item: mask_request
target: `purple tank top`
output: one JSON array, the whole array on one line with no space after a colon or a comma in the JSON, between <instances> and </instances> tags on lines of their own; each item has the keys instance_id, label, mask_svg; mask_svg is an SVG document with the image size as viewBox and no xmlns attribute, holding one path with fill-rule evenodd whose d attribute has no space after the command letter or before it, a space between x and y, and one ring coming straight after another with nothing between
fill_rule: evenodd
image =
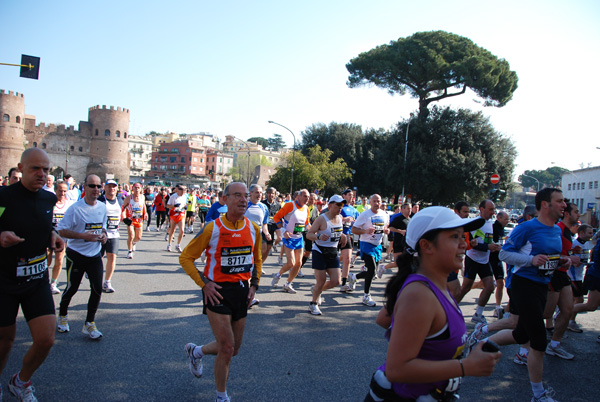
<instances>
[{"instance_id":1,"label":"purple tank top","mask_svg":"<svg viewBox=\"0 0 600 402\"><path fill-rule=\"evenodd\" d=\"M456 303L449 301L446 297L429 279L422 275L416 274L409 275L398 294L398 297L406 285L415 282L423 282L433 291L446 313L448 326L445 332L450 335L445 339L425 339L417 357L421 359L441 361L442 360L457 359L461 357L463 353L463 349L467 338L467 333L463 315ZM442 390L446 388L448 381L444 381L428 383L392 383L392 388L397 395L407 398L411 398L415 399L422 395L428 394L435 388ZM385 372L385 362L379 369ZM392 323L390 329L394 327L394 321L392 316Z\"/></svg>"}]
</instances>

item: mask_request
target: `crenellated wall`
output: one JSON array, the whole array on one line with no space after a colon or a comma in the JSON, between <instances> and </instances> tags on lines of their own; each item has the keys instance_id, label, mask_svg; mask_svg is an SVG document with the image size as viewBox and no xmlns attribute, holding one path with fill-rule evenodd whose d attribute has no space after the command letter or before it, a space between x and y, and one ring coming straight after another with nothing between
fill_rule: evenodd
<instances>
[{"instance_id":1,"label":"crenellated wall","mask_svg":"<svg viewBox=\"0 0 600 402\"><path fill-rule=\"evenodd\" d=\"M24 132L25 107L23 94L0 90L0 175L3 177L7 175L10 168L16 167L21 155L25 148L24 143Z\"/></svg>"}]
</instances>

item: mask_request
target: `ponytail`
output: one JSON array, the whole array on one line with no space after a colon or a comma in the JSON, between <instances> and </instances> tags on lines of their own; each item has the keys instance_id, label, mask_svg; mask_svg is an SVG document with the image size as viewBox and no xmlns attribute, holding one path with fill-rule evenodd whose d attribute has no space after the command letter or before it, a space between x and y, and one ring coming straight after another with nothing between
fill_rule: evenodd
<instances>
[{"instance_id":1,"label":"ponytail","mask_svg":"<svg viewBox=\"0 0 600 402\"><path fill-rule=\"evenodd\" d=\"M392 317L398 294L407 278L410 274L416 272L416 266L418 263L418 257L415 257L407 251L405 250L396 260L398 271L389 281L386 287L384 295L385 299L385 306L389 315Z\"/></svg>"}]
</instances>

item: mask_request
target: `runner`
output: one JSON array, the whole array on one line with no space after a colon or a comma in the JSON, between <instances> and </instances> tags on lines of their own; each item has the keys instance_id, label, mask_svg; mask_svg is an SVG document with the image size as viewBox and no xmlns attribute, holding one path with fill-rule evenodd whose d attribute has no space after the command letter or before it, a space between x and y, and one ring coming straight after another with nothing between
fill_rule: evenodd
<instances>
[{"instance_id":1,"label":"runner","mask_svg":"<svg viewBox=\"0 0 600 402\"><path fill-rule=\"evenodd\" d=\"M123 221L127 226L128 237L127 242L128 253L127 258L132 260L136 248L136 244L141 240L143 232L143 222L147 219L147 215L144 195L142 193L142 187L140 183L135 183L131 189L131 193L125 200L123 204L123 209L125 217Z\"/></svg>"},{"instance_id":2,"label":"runner","mask_svg":"<svg viewBox=\"0 0 600 402\"><path fill-rule=\"evenodd\" d=\"M144 191L144 195L146 211L146 215L148 220L147 222L147 226L146 231L150 231L152 217L153 211L153 207L155 198L155 194L153 191L153 186L147 186L145 190Z\"/></svg>"},{"instance_id":3,"label":"runner","mask_svg":"<svg viewBox=\"0 0 600 402\"><path fill-rule=\"evenodd\" d=\"M55 251L60 251L64 246L63 240L52 228L52 209L56 202L56 196L49 191L40 191L46 182L50 166L49 156L40 148L30 148L22 153L18 168L22 176L22 181L0 188L0 259L2 263L0 270L0 375L4 370L16 338L16 320L20 306L27 323L33 341L23 358L21 369L11 377L8 386L11 393L21 401L36 401L31 379L35 372L45 360L54 344L54 324L55 310L53 298L50 290L46 252L48 246ZM3 390L0 386L0 399Z\"/></svg>"},{"instance_id":4,"label":"runner","mask_svg":"<svg viewBox=\"0 0 600 402\"><path fill-rule=\"evenodd\" d=\"M227 211L227 206L225 203L223 196L223 191L218 191L218 201L212 203L210 208L207 213L206 219L206 223L210 222L210 221L214 220L220 216L223 216Z\"/></svg>"},{"instance_id":5,"label":"runner","mask_svg":"<svg viewBox=\"0 0 600 402\"><path fill-rule=\"evenodd\" d=\"M198 202L198 214L200 222L200 228L201 230L204 226L206 221L206 217L208 210L210 207L210 202L207 195L203 194Z\"/></svg>"},{"instance_id":6,"label":"runner","mask_svg":"<svg viewBox=\"0 0 600 402\"><path fill-rule=\"evenodd\" d=\"M263 235L262 253L262 260L264 264L267 258L274 243L274 239L277 232L277 226L273 219L275 215L281 208L280 204L275 198L277 190L273 187L267 188L266 197L262 202L267 208L268 212L268 221L267 225L269 234L270 236L270 240L267 240L267 236ZM277 236L277 241L279 241L279 236Z\"/></svg>"},{"instance_id":7,"label":"runner","mask_svg":"<svg viewBox=\"0 0 600 402\"><path fill-rule=\"evenodd\" d=\"M393 251L393 261L386 265L380 264L377 269L376 276L378 279L382 278L386 270L392 268L397 267L396 260L402 253L406 244L405 241L406 229L410 220L411 205L407 203L401 206L399 215L397 216L390 222L389 227L390 232L394 233L392 245Z\"/></svg>"},{"instance_id":8,"label":"runner","mask_svg":"<svg viewBox=\"0 0 600 402\"><path fill-rule=\"evenodd\" d=\"M350 189L347 189L342 192L342 197L344 200L344 205L342 208L341 213L343 224L343 234L347 236L347 240L343 246L340 241L339 246L341 252L342 270L341 275L342 277L340 291L345 292L350 292L354 290L347 282L350 270L350 266L353 248L352 236L351 231L353 225L360 214L354 206L355 202L354 192Z\"/></svg>"},{"instance_id":9,"label":"runner","mask_svg":"<svg viewBox=\"0 0 600 402\"><path fill-rule=\"evenodd\" d=\"M121 220L123 208L123 202L117 196L118 189L117 184L114 180L108 180L104 186L105 194L99 197L98 201L105 203L107 214L107 241L102 247L101 254L106 256L105 278L102 287L103 292L112 293L116 291L112 286L111 281L116 265L116 258L118 253L120 236L119 231L119 225Z\"/></svg>"},{"instance_id":10,"label":"runner","mask_svg":"<svg viewBox=\"0 0 600 402\"><path fill-rule=\"evenodd\" d=\"M502 306L502 302L505 283L504 279L505 275L504 271L503 264L499 259L499 252L491 251L490 254L489 259L495 281L495 309L493 315L494 318L502 319L504 313L504 309ZM496 215L496 220L493 224L493 243L502 246L504 243L506 238L504 229L507 225L510 219L508 213L501 211Z\"/></svg>"},{"instance_id":11,"label":"runner","mask_svg":"<svg viewBox=\"0 0 600 402\"><path fill-rule=\"evenodd\" d=\"M587 311L592 312L597 310L600 305L600 241L598 241L592 252L592 261L593 261L587 270L584 282L585 291L589 293L587 303L579 303L575 305L573 310L575 315L576 314ZM598 340L600 343L600 336Z\"/></svg>"},{"instance_id":12,"label":"runner","mask_svg":"<svg viewBox=\"0 0 600 402\"><path fill-rule=\"evenodd\" d=\"M542 382L544 358L547 343L543 315L548 293L550 278L559 265L568 263L568 259L560 256L562 248L561 229L555 224L563 214L566 207L562 192L554 188L545 188L536 193L535 204L539 214L536 218L518 225L511 233L500 253L501 260L514 266L511 281L511 304L515 304L519 312L518 324L515 330L505 329L493 335L488 339L500 345L519 344L530 342L530 350L527 360L527 366L533 394L532 402L552 402L554 393L551 388L545 389Z\"/></svg>"},{"instance_id":13,"label":"runner","mask_svg":"<svg viewBox=\"0 0 600 402\"><path fill-rule=\"evenodd\" d=\"M359 215L351 231L354 234L360 235L360 251L367 270L361 272L357 275L352 273L350 275L349 284L352 289L358 279L365 279L364 292L362 303L367 306L372 307L376 306L376 302L372 300L370 293L370 287L382 253L382 240L383 234L388 234L389 215L384 211L379 208L382 201L380 195L375 194L370 197L369 203L370 208Z\"/></svg>"},{"instance_id":14,"label":"runner","mask_svg":"<svg viewBox=\"0 0 600 402\"><path fill-rule=\"evenodd\" d=\"M369 392L365 398L365 402L384 401L454 401L463 376L489 376L492 372L502 353L489 353L482 351L483 344L474 349L468 357L462 359L466 336L466 328L460 308L448 292L446 284L449 273L460 268L463 262L466 246L463 237L463 230L473 230L484 224L482 219L461 219L449 209L444 207L429 207L415 215L409 223L406 236L407 250L398 260L399 271L386 286L386 312L392 322L385 336L389 339L386 361L373 375Z\"/></svg>"},{"instance_id":15,"label":"runner","mask_svg":"<svg viewBox=\"0 0 600 402\"><path fill-rule=\"evenodd\" d=\"M167 207L169 211L170 224L169 228L167 241L168 241L167 251L171 253L171 244L174 234L176 228L179 228L178 238L176 246L176 251L183 252L180 245L184 235L184 227L187 203L186 187L181 184L177 184L175 192L170 197L167 203Z\"/></svg>"},{"instance_id":16,"label":"runner","mask_svg":"<svg viewBox=\"0 0 600 402\"><path fill-rule=\"evenodd\" d=\"M308 209L306 205L309 198L309 192L305 189L298 191L294 201L286 203L283 206L277 213L274 218L275 223L280 227L284 229L283 238L283 249L286 255L286 262L281 268L273 277L271 285L275 287L284 273L289 271L288 279L282 288L285 292L293 294L297 293L292 284L293 281L296 277L301 266L301 261L304 244L302 233L310 228Z\"/></svg>"},{"instance_id":17,"label":"runner","mask_svg":"<svg viewBox=\"0 0 600 402\"><path fill-rule=\"evenodd\" d=\"M573 242L573 253L577 255L580 259L580 263L576 265L574 263L568 271L568 274L572 282L571 283L575 304L580 304L584 303L584 296L588 293L583 284L583 270L590 262L591 252L594 246L591 241L593 234L593 228L587 224L581 224L577 231L578 236ZM567 329L573 332L582 333L583 331L580 326L576 321L576 314L575 311L572 315Z\"/></svg>"},{"instance_id":18,"label":"runner","mask_svg":"<svg viewBox=\"0 0 600 402\"><path fill-rule=\"evenodd\" d=\"M53 209L53 219L52 224L55 231L58 224L62 219L67 209L74 203L66 198L66 194L68 190L68 185L63 180L55 182L54 191L57 197L57 201ZM57 281L61 271L65 254L65 247L61 250L54 251L54 264L52 270L50 286L51 288L52 294L60 294L61 292L57 285ZM50 252L48 262L52 264L52 252Z\"/></svg>"},{"instance_id":19,"label":"runner","mask_svg":"<svg viewBox=\"0 0 600 402\"><path fill-rule=\"evenodd\" d=\"M166 211L165 202L168 198L168 194L166 188L162 188L160 192L155 196L154 204L156 212L156 225L157 231L161 231L166 219L167 212Z\"/></svg>"},{"instance_id":20,"label":"runner","mask_svg":"<svg viewBox=\"0 0 600 402\"><path fill-rule=\"evenodd\" d=\"M21 181L22 176L22 172L16 167L14 167L9 170L8 175L9 176L8 185L11 185Z\"/></svg>"},{"instance_id":21,"label":"runner","mask_svg":"<svg viewBox=\"0 0 600 402\"><path fill-rule=\"evenodd\" d=\"M307 239L313 242L312 251L312 265L314 272L316 282L312 290L312 300L309 305L309 312L313 315L322 315L321 311L319 307L321 300L321 295L324 290L332 289L340 284L340 267L338 255L338 243L344 246L347 241L347 236L343 234L343 224L342 219L339 215L344 205L344 199L339 195L334 195L329 199L327 212L320 215L316 219L309 230L306 235ZM329 281L326 280L329 274Z\"/></svg>"},{"instance_id":22,"label":"runner","mask_svg":"<svg viewBox=\"0 0 600 402\"><path fill-rule=\"evenodd\" d=\"M267 227L269 213L265 204L261 202L263 192L262 187L256 184L252 184L249 189L250 193L250 197L248 202L246 211L244 216L247 218L261 229L261 240L264 239L272 240ZM260 303L257 298L253 298L250 305L250 308L255 305ZM261 260L264 253L262 251Z\"/></svg>"},{"instance_id":23,"label":"runner","mask_svg":"<svg viewBox=\"0 0 600 402\"><path fill-rule=\"evenodd\" d=\"M196 191L192 190L193 189L188 189L188 193L186 211L186 215L185 232L190 233L194 233L193 229L193 225L194 225L197 207L197 202Z\"/></svg>"},{"instance_id":24,"label":"runner","mask_svg":"<svg viewBox=\"0 0 600 402\"><path fill-rule=\"evenodd\" d=\"M316 202L318 198L317 193L310 193L309 198L307 205L309 217L309 223L311 226L319 215L319 211L316 207ZM305 264L311 254L312 248L312 241L306 238L306 231L302 233L303 237L304 245L304 250L300 269L298 272L297 277L302 278L305 276L302 272L302 268Z\"/></svg>"},{"instance_id":25,"label":"runner","mask_svg":"<svg viewBox=\"0 0 600 402\"><path fill-rule=\"evenodd\" d=\"M226 402L230 401L226 388L231 360L238 352L242 344L248 307L258 289L262 264L261 253L260 228L243 215L247 208L248 191L244 183L231 183L224 190L223 200L228 208L226 214L206 224L205 228L191 241L180 256L180 263L188 275L202 288L204 304L203 313L207 315L215 338L213 342L200 346L190 343L184 346L189 359L189 367L192 374L198 378L202 376L202 358L207 355L216 355L214 373L217 395L216 402ZM200 257L205 249L207 254L207 263L202 274L197 270L194 261Z\"/></svg>"},{"instance_id":26,"label":"runner","mask_svg":"<svg viewBox=\"0 0 600 402\"><path fill-rule=\"evenodd\" d=\"M69 239L66 253L67 259L67 270L68 284L61 298L59 316L57 322L57 332L69 332L68 309L71 300L78 290L84 275L87 274L90 284L90 294L88 302L86 319L82 331L92 339L99 339L104 335L96 328L95 317L101 299L102 289L103 264L101 254L102 244L106 244L107 238L106 233L107 217L106 204L97 201L102 185L99 177L95 175L89 175L84 182L86 189L84 198L73 204L67 211L58 226L58 231L62 237Z\"/></svg>"}]
</instances>

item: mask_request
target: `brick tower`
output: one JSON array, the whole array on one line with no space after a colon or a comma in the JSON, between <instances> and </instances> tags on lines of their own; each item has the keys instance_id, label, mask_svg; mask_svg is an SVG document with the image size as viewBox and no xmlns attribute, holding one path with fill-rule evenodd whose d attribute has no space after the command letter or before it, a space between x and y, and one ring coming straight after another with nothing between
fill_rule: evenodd
<instances>
[{"instance_id":1,"label":"brick tower","mask_svg":"<svg viewBox=\"0 0 600 402\"><path fill-rule=\"evenodd\" d=\"M0 90L0 174L2 177L8 174L8 170L13 167L16 167L21 155L24 150L24 143L25 139L24 132L24 125L25 107L23 94Z\"/></svg>"}]
</instances>

